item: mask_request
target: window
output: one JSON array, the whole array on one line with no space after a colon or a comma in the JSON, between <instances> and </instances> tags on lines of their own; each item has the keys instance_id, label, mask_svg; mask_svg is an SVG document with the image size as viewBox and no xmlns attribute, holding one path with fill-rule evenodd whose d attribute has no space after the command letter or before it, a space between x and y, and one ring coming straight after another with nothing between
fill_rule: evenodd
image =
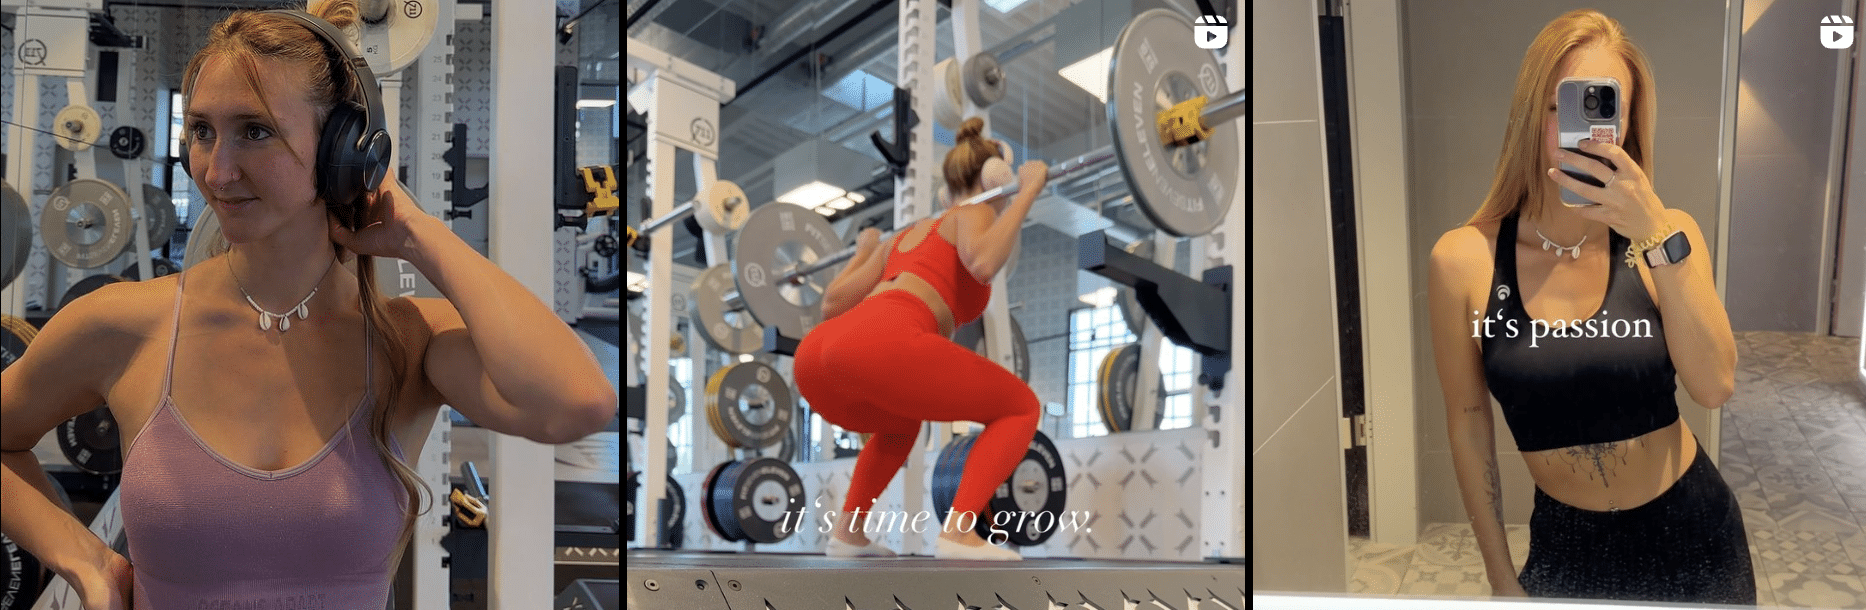
<instances>
[{"instance_id":1,"label":"window","mask_svg":"<svg viewBox=\"0 0 1866 610\"><path fill-rule=\"evenodd\" d=\"M1118 305L1075 310L1071 315L1070 349L1068 381L1069 438L1083 438L1107 434L1097 401L1099 391L1098 374L1102 361L1114 349L1138 340L1119 313ZM1159 429L1183 428L1192 426L1192 391L1195 360L1191 350L1163 340L1159 366L1164 383L1164 416Z\"/></svg>"}]
</instances>

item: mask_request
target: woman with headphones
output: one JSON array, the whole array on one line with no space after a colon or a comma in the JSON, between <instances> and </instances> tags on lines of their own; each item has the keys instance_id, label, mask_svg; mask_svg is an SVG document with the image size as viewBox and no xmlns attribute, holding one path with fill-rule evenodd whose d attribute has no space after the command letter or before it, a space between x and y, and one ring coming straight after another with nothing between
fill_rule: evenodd
<instances>
[{"instance_id":1,"label":"woman with headphones","mask_svg":"<svg viewBox=\"0 0 1866 610\"><path fill-rule=\"evenodd\" d=\"M86 610L134 607L381 608L426 490L410 467L443 403L486 428L546 443L570 442L601 429L615 414L616 396L591 353L550 308L419 207L389 171L392 149L374 76L337 29L357 23L356 0L322 2L316 16L288 11L237 12L218 23L184 72L186 167L219 221L227 250L179 275L106 287L78 300L54 317L0 383L1 530L76 586ZM107 402L119 423L125 461L120 492L130 557L113 552L59 505L30 448L56 424ZM376 287L373 259L381 255L411 261L447 298L385 298Z\"/></svg>"}]
</instances>

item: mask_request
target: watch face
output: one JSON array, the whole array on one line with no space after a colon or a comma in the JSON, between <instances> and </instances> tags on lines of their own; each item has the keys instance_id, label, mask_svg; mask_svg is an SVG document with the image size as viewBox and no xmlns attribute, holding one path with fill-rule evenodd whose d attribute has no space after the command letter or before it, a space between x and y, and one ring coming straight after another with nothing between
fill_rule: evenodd
<instances>
[{"instance_id":1,"label":"watch face","mask_svg":"<svg viewBox=\"0 0 1866 610\"><path fill-rule=\"evenodd\" d=\"M1663 243L1663 247L1666 257L1669 261L1676 262L1681 260L1690 253L1690 246L1688 238L1681 231L1669 238Z\"/></svg>"}]
</instances>

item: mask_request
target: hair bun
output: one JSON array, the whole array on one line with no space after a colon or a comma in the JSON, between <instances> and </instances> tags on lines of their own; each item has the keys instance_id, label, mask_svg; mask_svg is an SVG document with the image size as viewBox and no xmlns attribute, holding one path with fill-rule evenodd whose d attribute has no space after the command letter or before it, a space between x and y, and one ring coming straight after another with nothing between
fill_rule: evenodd
<instances>
[{"instance_id":1,"label":"hair bun","mask_svg":"<svg viewBox=\"0 0 1866 610\"><path fill-rule=\"evenodd\" d=\"M984 121L978 117L971 117L964 122L956 137L957 140L962 140L980 138L984 127Z\"/></svg>"}]
</instances>

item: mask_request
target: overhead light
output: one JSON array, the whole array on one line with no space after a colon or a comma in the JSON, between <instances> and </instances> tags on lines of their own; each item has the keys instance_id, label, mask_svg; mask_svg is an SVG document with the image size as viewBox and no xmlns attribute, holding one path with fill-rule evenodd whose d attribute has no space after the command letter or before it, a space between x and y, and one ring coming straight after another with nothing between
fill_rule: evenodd
<instances>
[{"instance_id":1,"label":"overhead light","mask_svg":"<svg viewBox=\"0 0 1866 610\"><path fill-rule=\"evenodd\" d=\"M852 201L845 195L831 200L824 205L838 211L848 209L856 203Z\"/></svg>"},{"instance_id":2,"label":"overhead light","mask_svg":"<svg viewBox=\"0 0 1866 610\"><path fill-rule=\"evenodd\" d=\"M849 189L858 187L873 180L867 174L878 162L843 146L819 137L807 141L779 155L773 162L774 169L773 192L780 193L776 200L810 208L821 206L846 195Z\"/></svg>"},{"instance_id":3,"label":"overhead light","mask_svg":"<svg viewBox=\"0 0 1866 610\"><path fill-rule=\"evenodd\" d=\"M1059 70L1059 75L1092 95L1105 104L1107 97L1107 81L1109 74L1109 66L1112 55L1112 47L1108 47Z\"/></svg>"},{"instance_id":4,"label":"overhead light","mask_svg":"<svg viewBox=\"0 0 1866 610\"><path fill-rule=\"evenodd\" d=\"M1100 308L1110 307L1113 304L1118 293L1116 288L1105 286L1096 290L1080 295L1079 300L1093 307Z\"/></svg>"},{"instance_id":5,"label":"overhead light","mask_svg":"<svg viewBox=\"0 0 1866 610\"><path fill-rule=\"evenodd\" d=\"M796 187L777 197L778 201L806 207L818 207L842 196L846 193L842 189L820 181L813 181Z\"/></svg>"},{"instance_id":6,"label":"overhead light","mask_svg":"<svg viewBox=\"0 0 1866 610\"><path fill-rule=\"evenodd\" d=\"M606 108L614 106L617 102L615 99L580 99L576 104L576 108Z\"/></svg>"},{"instance_id":7,"label":"overhead light","mask_svg":"<svg viewBox=\"0 0 1866 610\"><path fill-rule=\"evenodd\" d=\"M825 206L813 207L813 211L824 216L832 216L837 213L835 209Z\"/></svg>"},{"instance_id":8,"label":"overhead light","mask_svg":"<svg viewBox=\"0 0 1866 610\"><path fill-rule=\"evenodd\" d=\"M1008 13L1027 2L1027 0L984 0L984 4L993 8L1002 13Z\"/></svg>"}]
</instances>

